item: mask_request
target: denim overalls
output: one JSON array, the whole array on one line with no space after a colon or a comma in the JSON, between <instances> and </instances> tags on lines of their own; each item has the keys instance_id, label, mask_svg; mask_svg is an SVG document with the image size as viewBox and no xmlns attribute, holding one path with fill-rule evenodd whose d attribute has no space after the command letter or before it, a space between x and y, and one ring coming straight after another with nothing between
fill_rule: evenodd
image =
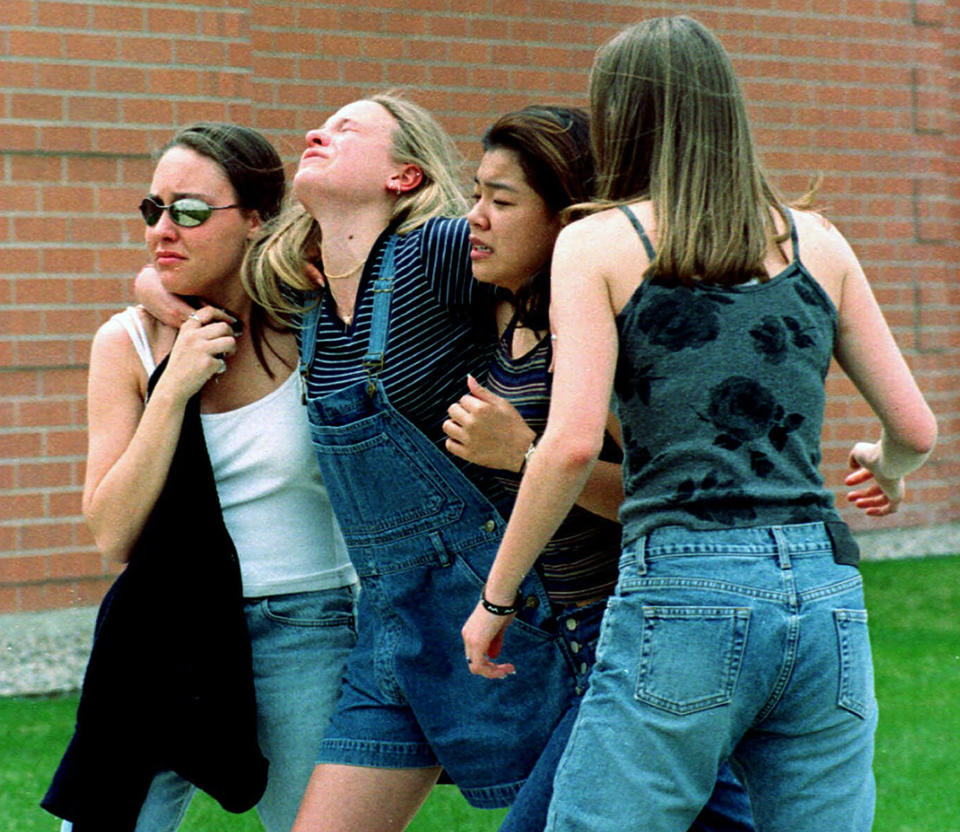
<instances>
[{"instance_id":1,"label":"denim overalls","mask_svg":"<svg viewBox=\"0 0 960 832\"><path fill-rule=\"evenodd\" d=\"M388 240L374 294L370 342L364 362L369 379L307 403L313 442L322 474L362 586L358 615L358 642L347 664L342 696L318 756L318 762L396 768L443 766L471 804L485 809L509 805L574 696L575 677L566 643L558 633L547 595L535 571L522 584L522 610L508 629L500 660L516 663L517 674L496 683L468 672L459 629L475 607L506 524L495 508L442 452L390 404L378 375L384 364L388 339L396 235ZM313 361L320 306L305 313L300 368L305 378Z\"/></svg>"}]
</instances>

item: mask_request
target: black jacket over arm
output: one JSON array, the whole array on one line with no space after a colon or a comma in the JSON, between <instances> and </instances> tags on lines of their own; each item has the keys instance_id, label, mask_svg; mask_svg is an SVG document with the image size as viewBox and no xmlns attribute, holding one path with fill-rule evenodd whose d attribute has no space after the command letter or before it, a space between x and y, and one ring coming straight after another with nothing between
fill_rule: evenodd
<instances>
[{"instance_id":1,"label":"black jacket over arm","mask_svg":"<svg viewBox=\"0 0 960 832\"><path fill-rule=\"evenodd\" d=\"M197 394L188 403L182 430L165 485L126 566L108 592L99 610L91 655L83 682L74 734L41 805L51 813L74 822L74 832L132 832L152 778L160 770L171 769L213 796L227 811L244 812L256 804L266 787L267 762L258 748L250 644L243 611L242 588L236 552L222 519L215 483L203 436ZM150 390L165 367L165 360L151 376Z\"/></svg>"}]
</instances>

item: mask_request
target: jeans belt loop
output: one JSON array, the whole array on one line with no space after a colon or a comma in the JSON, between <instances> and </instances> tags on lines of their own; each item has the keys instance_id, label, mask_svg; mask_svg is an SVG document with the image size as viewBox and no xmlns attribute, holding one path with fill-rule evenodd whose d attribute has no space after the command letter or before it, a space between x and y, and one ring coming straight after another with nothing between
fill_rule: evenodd
<instances>
[{"instance_id":1,"label":"jeans belt loop","mask_svg":"<svg viewBox=\"0 0 960 832\"><path fill-rule=\"evenodd\" d=\"M778 561L781 569L787 570L792 568L789 553L788 543L782 527L778 526L772 526L772 532L777 548Z\"/></svg>"},{"instance_id":2,"label":"jeans belt loop","mask_svg":"<svg viewBox=\"0 0 960 832\"><path fill-rule=\"evenodd\" d=\"M637 574L642 576L647 574L647 567L645 553L646 543L649 538L649 534L645 534L638 539L636 549L636 566Z\"/></svg>"}]
</instances>

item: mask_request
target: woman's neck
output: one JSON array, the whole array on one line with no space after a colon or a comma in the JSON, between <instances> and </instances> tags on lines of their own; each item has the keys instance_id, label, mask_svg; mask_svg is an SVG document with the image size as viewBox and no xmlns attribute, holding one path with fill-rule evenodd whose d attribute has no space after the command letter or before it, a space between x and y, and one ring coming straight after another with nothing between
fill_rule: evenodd
<instances>
[{"instance_id":1,"label":"woman's neck","mask_svg":"<svg viewBox=\"0 0 960 832\"><path fill-rule=\"evenodd\" d=\"M383 206L347 207L341 206L341 210L321 210L314 214L320 226L321 234L321 255L324 271L329 274L341 274L349 272L366 259L376 240L390 223L390 205Z\"/></svg>"},{"instance_id":2,"label":"woman's neck","mask_svg":"<svg viewBox=\"0 0 960 832\"><path fill-rule=\"evenodd\" d=\"M225 284L221 289L202 296L202 300L211 305L224 309L247 324L249 323L252 307L252 302L242 285L239 275L236 275L234 279Z\"/></svg>"}]
</instances>

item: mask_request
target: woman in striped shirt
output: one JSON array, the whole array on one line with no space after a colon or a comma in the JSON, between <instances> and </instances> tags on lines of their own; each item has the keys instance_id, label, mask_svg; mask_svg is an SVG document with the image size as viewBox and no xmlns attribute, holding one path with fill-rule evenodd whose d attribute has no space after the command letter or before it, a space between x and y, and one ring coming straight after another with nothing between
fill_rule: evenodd
<instances>
[{"instance_id":1,"label":"woman in striped shirt","mask_svg":"<svg viewBox=\"0 0 960 832\"><path fill-rule=\"evenodd\" d=\"M469 391L449 408L447 449L456 456L493 469L512 498L546 424L551 391L554 342L549 332L550 260L564 208L588 200L593 181L587 114L575 108L552 106L532 106L500 117L482 136L484 153L474 179L474 204L467 216L471 226L471 259L475 280L498 287L496 313L499 340L485 386L469 378ZM606 600L616 583L622 529L616 519L622 496L618 421L611 413L603 451L575 505L535 562L574 660L576 686L567 711L514 804L507 823L511 829L543 829L555 767L567 741L593 661L593 653ZM722 766L713 795L690 828L696 832L752 830L748 797L727 766Z\"/></svg>"}]
</instances>

